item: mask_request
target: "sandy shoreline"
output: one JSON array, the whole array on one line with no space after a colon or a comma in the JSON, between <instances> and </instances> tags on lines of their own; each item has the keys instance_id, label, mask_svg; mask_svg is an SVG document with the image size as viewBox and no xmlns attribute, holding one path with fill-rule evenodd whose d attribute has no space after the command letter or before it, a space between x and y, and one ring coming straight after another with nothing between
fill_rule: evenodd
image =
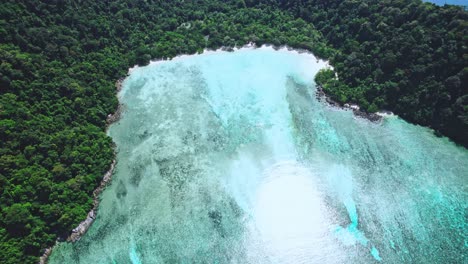
<instances>
[{"instance_id":1,"label":"sandy shoreline","mask_svg":"<svg viewBox=\"0 0 468 264\"><path fill-rule=\"evenodd\" d=\"M320 60L325 62L326 67L333 68L328 61L319 58L309 51L304 49L295 49L285 45L280 46L276 46L267 44L265 44L259 47L253 43L249 43L249 44L239 47L230 48L224 47L214 50L205 48L202 53L188 54L182 54L174 57L170 59L163 59L151 60L148 64L144 66L140 66L136 65L128 69L128 74L130 74L135 70L141 67L144 67L152 65L157 65L169 61L177 61L185 59L193 56L208 55L217 53L222 52L230 52L246 50L255 50L259 49L268 50L274 50L280 52L286 52L299 54L308 56L318 61Z\"/></svg>"},{"instance_id":2,"label":"sandy shoreline","mask_svg":"<svg viewBox=\"0 0 468 264\"><path fill-rule=\"evenodd\" d=\"M213 54L220 52L230 52L244 50L252 50L256 49L273 50L280 52L296 53L310 57L317 61L323 61L326 67L333 69L329 62L317 57L310 51L301 49L296 49L286 46L263 45L259 47L252 43L245 45L246 46L231 48L222 47L216 50L204 49L202 53L194 54L182 54L170 59L162 59L150 61L148 65L144 66L140 66L136 65L128 69L128 73L126 77L119 78L115 85L117 98L122 89L125 78L138 68L147 66L160 64L169 61L176 61L185 59L189 57L194 56ZM93 191L93 208L89 211L85 220L72 230L70 235L66 239L67 242L76 242L85 234L95 220L100 201L99 196L106 187L111 181L113 172L117 161L114 159L109 169L104 175L100 185ZM386 116L395 116L390 112L367 113L359 109L359 106L346 104L342 105L333 100L319 87L317 87L316 96L319 101L323 100L330 106L345 110L352 110L355 115L369 120L376 123ZM109 114L106 120L107 123L106 132L111 124L119 120L123 110L122 106L120 102L114 114ZM60 237L56 242L55 245L44 250L44 254L40 258L39 263L44 264L46 263L54 248L59 242Z\"/></svg>"},{"instance_id":3,"label":"sandy shoreline","mask_svg":"<svg viewBox=\"0 0 468 264\"><path fill-rule=\"evenodd\" d=\"M379 112L375 113L370 113L360 110L359 106L354 104L350 104L346 103L347 104L342 105L339 103L330 98L323 90L321 86L317 86L316 93L316 98L317 100L327 104L328 106L342 110L351 110L356 117L360 117L376 123L381 121L385 116Z\"/></svg>"},{"instance_id":4,"label":"sandy shoreline","mask_svg":"<svg viewBox=\"0 0 468 264\"><path fill-rule=\"evenodd\" d=\"M325 67L334 70L334 68L330 65L328 61L319 58L309 51L304 49L295 49L285 45L280 46L276 46L268 44L265 44L259 47L252 43L239 47L230 48L224 47L214 50L208 49L204 49L203 52L194 54L182 54L170 59L163 59L151 60L148 65L142 66L136 65L128 69L128 74L130 74L135 70L141 67L151 66L170 61L179 61L193 56L208 55L223 52L230 52L246 50L254 50L258 49L269 50L274 50L280 52L286 52L304 55L312 58L317 61L322 61L325 63ZM317 87L317 99L321 101L322 97L328 105L344 110L351 110L356 117L360 117L371 121L372 122L378 122L387 117L391 117L395 116L391 111L379 111L375 113L368 113L360 109L359 105L353 104L340 104L332 99L319 87Z\"/></svg>"}]
</instances>

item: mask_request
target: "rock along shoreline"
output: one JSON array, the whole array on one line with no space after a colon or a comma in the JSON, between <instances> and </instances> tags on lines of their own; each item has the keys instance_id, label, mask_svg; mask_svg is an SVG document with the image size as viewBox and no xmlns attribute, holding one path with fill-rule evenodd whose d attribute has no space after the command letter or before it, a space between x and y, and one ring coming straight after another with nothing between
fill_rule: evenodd
<instances>
[{"instance_id":1,"label":"rock along shoreline","mask_svg":"<svg viewBox=\"0 0 468 264\"><path fill-rule=\"evenodd\" d=\"M343 105L337 102L332 99L324 92L322 87L319 85L317 85L316 90L316 97L318 101L323 101L330 106L333 107L345 110L352 110L354 115L357 117L363 118L375 123L381 122L383 118L383 114L377 113L370 113L360 110L360 106L353 104L349 104L347 103Z\"/></svg>"},{"instance_id":2,"label":"rock along shoreline","mask_svg":"<svg viewBox=\"0 0 468 264\"><path fill-rule=\"evenodd\" d=\"M114 158L108 170L104 175L99 186L93 191L93 208L89 211L85 220L81 222L78 226L73 229L66 239L59 237L54 245L44 250L43 254L40 258L38 264L46 264L52 252L54 247L60 242L66 241L69 242L75 242L79 240L87 231L95 220L97 214L97 210L100 202L100 195L106 187L111 181L113 172L117 162L115 158ZM111 124L119 120L121 116L122 112L122 105L119 103L118 107L114 113L108 115L106 121L107 125L106 132ZM116 97L121 90L123 82L126 77L121 77L123 78L118 79L115 85L116 91ZM115 155L115 148L114 150L114 157Z\"/></svg>"}]
</instances>

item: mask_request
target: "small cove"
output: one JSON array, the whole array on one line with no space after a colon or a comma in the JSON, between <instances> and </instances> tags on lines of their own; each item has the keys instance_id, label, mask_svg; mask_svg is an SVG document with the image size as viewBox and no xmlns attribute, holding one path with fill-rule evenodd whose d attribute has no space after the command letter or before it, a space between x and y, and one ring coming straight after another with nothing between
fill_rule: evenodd
<instances>
[{"instance_id":1,"label":"small cove","mask_svg":"<svg viewBox=\"0 0 468 264\"><path fill-rule=\"evenodd\" d=\"M232 52L213 52L156 63L146 67L135 68L124 82L119 97L125 108L121 120L111 126L109 133L118 146L117 164L112 183L104 192L96 220L86 235L74 244L62 243L53 252L49 263L344 263L383 262L388 263L461 261L466 247L466 183L468 152L443 138L437 138L428 129L409 124L395 116L386 117L378 124L353 116L352 112L330 107L316 100L313 76L327 64L306 53L262 47L258 49L245 48Z\"/></svg>"}]
</instances>

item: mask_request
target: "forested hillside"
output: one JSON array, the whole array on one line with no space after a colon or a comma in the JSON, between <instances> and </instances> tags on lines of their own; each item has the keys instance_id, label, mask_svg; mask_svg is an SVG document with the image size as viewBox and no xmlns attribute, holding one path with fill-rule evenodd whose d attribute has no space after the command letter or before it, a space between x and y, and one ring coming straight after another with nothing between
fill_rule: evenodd
<instances>
[{"instance_id":1,"label":"forested hillside","mask_svg":"<svg viewBox=\"0 0 468 264\"><path fill-rule=\"evenodd\" d=\"M439 133L450 137L464 146L468 146L468 13L458 6L441 7L431 4L413 0L351 1L332 0L328 1L314 0L290 1L275 1L280 8L289 11L296 17L300 17L312 24L321 32L331 46L340 51L330 58L340 80L329 79L323 86L326 92L341 103L352 102L359 104L363 109L372 112L382 109L390 110L411 122L433 128Z\"/></svg>"},{"instance_id":2,"label":"forested hillside","mask_svg":"<svg viewBox=\"0 0 468 264\"><path fill-rule=\"evenodd\" d=\"M139 0L93 1L49 0L45 1L3 0L0 8L0 165L0 263L35 263L44 248L51 246L58 237L65 237L72 228L85 218L92 205L92 192L98 185L113 158L112 140L105 135L106 116L116 110L115 83L133 64L146 64L151 58L169 58L182 53L192 54L210 48L242 46L248 43L283 45L310 50L321 57L330 58L338 73L339 79L323 78L323 86L332 97L341 102L355 101L370 112L382 108L392 110L411 121L431 126L466 146L468 130L467 59L467 13L453 7L441 8L415 1L248 1L239 0L219 1L211 0L173 1Z\"/></svg>"},{"instance_id":3,"label":"forested hillside","mask_svg":"<svg viewBox=\"0 0 468 264\"><path fill-rule=\"evenodd\" d=\"M106 117L116 109L115 83L118 78L125 76L128 68L136 63L145 64L152 58L167 58L183 53L195 53L207 47L212 48L241 46L253 40L259 45L264 43L285 44L295 47L309 49L325 57L331 52L312 25L281 12L273 10L246 9L242 1L141 1L129 0L107 1L1 1L0 11L0 151L0 263L35 263L44 248L53 245L58 236L66 237L69 231L86 217L87 212L92 208L92 192L98 185L113 158L111 139L105 135Z\"/></svg>"}]
</instances>

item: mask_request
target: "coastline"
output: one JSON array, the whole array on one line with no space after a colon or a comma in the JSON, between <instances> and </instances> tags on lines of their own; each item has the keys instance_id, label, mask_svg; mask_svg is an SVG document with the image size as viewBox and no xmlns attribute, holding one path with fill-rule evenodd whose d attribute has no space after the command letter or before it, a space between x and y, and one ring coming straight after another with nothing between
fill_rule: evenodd
<instances>
[{"instance_id":1,"label":"coastline","mask_svg":"<svg viewBox=\"0 0 468 264\"><path fill-rule=\"evenodd\" d=\"M207 55L216 53L221 52L231 52L243 50L268 49L272 49L276 51L283 52L285 51L308 56L313 58L318 61L323 61L327 67L333 69L328 60L325 60L318 57L310 51L303 49L296 49L286 45L276 46L269 44L265 44L258 46L251 42L243 46L239 47L221 47L216 50L204 48L203 52L192 54L181 54L174 57L173 58L163 59L150 60L148 64L144 66L135 65L128 70L128 74L130 74L135 70L141 67L144 67L152 65L156 65L164 62L171 61L176 61L184 59L190 56Z\"/></svg>"},{"instance_id":2,"label":"coastline","mask_svg":"<svg viewBox=\"0 0 468 264\"><path fill-rule=\"evenodd\" d=\"M46 264L54 248L59 242L63 240L69 242L75 242L79 240L87 231L90 227L94 221L96 217L98 208L100 201L99 197L106 187L111 181L113 172L117 163L116 159L114 158L111 164L109 168L104 175L99 185L93 192L93 208L89 211L85 220L84 220L74 228L66 239L59 237L54 245L50 247L45 249L43 255L39 259L39 264ZM122 106L119 101L118 106L116 110L113 114L108 114L106 121L107 124L106 129L106 133L111 124L119 120L121 116L122 112ZM122 77L116 81L115 85L116 91L116 97L121 90L123 82L126 77ZM114 157L115 157L115 147L114 149Z\"/></svg>"},{"instance_id":3,"label":"coastline","mask_svg":"<svg viewBox=\"0 0 468 264\"><path fill-rule=\"evenodd\" d=\"M321 86L317 84L316 91L316 99L321 102L323 102L329 106L335 108L343 110L351 110L356 118L358 117L369 120L371 122L375 123L379 123L387 116L393 116L394 114L390 112L385 111L381 111L374 113L370 113L360 110L360 106L353 104L349 104L347 103L343 105L335 101L326 94Z\"/></svg>"},{"instance_id":4,"label":"coastline","mask_svg":"<svg viewBox=\"0 0 468 264\"><path fill-rule=\"evenodd\" d=\"M189 54L183 54L167 59L151 60L147 65L143 66L136 65L128 69L128 75L117 80L115 85L116 89L116 97L122 90L123 81L135 70L140 67L145 67L149 65L156 65L164 62L181 60L190 56L198 55L213 54L221 51L228 52L238 51L244 49L250 50L257 49L272 49L281 52L293 52L297 54L306 55L311 57L317 61L323 61L326 67L333 69L329 62L316 56L310 51L303 49L295 49L286 45L276 46L268 44L264 44L260 47L252 43L239 47L230 48L226 47L222 47L215 50L205 49L201 53ZM111 181L113 172L117 162L114 157L109 169L104 175L99 186L93 192L93 207L88 213L86 219L82 221L79 225L72 230L69 236L65 239L59 237L54 245L45 249L43 255L40 257L39 264L46 264L55 246L60 242L76 242L84 235L91 226L95 219L100 201L99 196ZM343 110L352 110L355 116L363 118L373 122L380 122L386 116L395 116L390 112L385 111L374 113L368 113L360 110L358 105L348 104L342 105L332 99L323 91L322 87L317 86L316 95L317 100L322 101L332 107ZM117 109L113 114L109 114L106 119L107 126L106 131L108 130L109 126L120 119L123 111L123 107L119 101Z\"/></svg>"}]
</instances>

